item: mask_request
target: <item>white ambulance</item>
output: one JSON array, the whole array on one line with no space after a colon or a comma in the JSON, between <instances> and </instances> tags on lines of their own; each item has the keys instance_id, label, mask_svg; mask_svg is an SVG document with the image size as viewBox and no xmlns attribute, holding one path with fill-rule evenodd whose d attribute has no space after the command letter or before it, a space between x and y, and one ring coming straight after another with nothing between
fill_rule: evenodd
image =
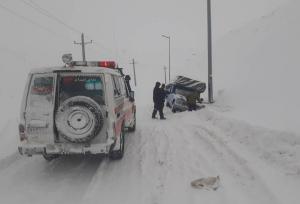
<instances>
[{"instance_id":1,"label":"white ambulance","mask_svg":"<svg viewBox=\"0 0 300 204\"><path fill-rule=\"evenodd\" d=\"M25 89L21 109L19 129L20 140L20 144L18 148L20 154L30 156L38 154L43 155L46 160L52 160L60 155L83 154L106 154L112 159L121 159L124 153L125 131L134 131L136 127L136 107L134 101L134 92L131 90L129 82L124 79L129 77L125 77L121 69L116 67L116 63L112 61L86 62L75 62L68 56L63 58L66 65L62 67L55 67L32 70L29 75Z\"/></svg>"}]
</instances>

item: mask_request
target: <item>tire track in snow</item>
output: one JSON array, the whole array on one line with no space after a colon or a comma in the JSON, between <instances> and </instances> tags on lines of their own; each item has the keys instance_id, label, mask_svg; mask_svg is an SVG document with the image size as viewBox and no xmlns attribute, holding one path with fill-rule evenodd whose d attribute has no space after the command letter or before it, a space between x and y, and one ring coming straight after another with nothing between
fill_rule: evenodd
<instances>
[{"instance_id":1,"label":"tire track in snow","mask_svg":"<svg viewBox=\"0 0 300 204\"><path fill-rule=\"evenodd\" d=\"M201 146L196 144L194 136L188 129L189 127L182 124L174 126L172 125L166 126L166 132L168 136L170 144L170 153L168 156L171 163L170 167L168 171L166 182L166 192L162 200L166 203L190 203L190 204L202 202L211 203L233 203L231 202L227 202L228 198L220 189L217 193L213 192L194 190L196 189L191 188L190 183L191 181L211 174L217 172L208 160L205 156L201 150Z\"/></svg>"},{"instance_id":2,"label":"tire track in snow","mask_svg":"<svg viewBox=\"0 0 300 204\"><path fill-rule=\"evenodd\" d=\"M142 127L141 137L142 139L142 143L139 149L142 156L141 161L142 178L143 178L142 186L145 186L145 189L148 188L152 190L145 190L143 193L143 203L160 203L165 190L165 180L168 169L169 163L168 159L169 147L169 143L168 138L163 128L163 123L164 122L150 119L147 124Z\"/></svg>"},{"instance_id":3,"label":"tire track in snow","mask_svg":"<svg viewBox=\"0 0 300 204\"><path fill-rule=\"evenodd\" d=\"M142 148L148 144L144 140L143 133L141 126L137 126L136 132L131 133L127 133L125 139L125 148L124 157L120 160L112 161L107 159L104 165L102 164L98 169L83 198L82 203L89 203L94 204L96 200L100 200L107 203L121 203L126 204L137 203L141 203L143 195L142 194L143 191L142 178L148 175L143 175L143 170L142 161L143 155Z\"/></svg>"},{"instance_id":4,"label":"tire track in snow","mask_svg":"<svg viewBox=\"0 0 300 204\"><path fill-rule=\"evenodd\" d=\"M248 146L250 151L252 152L263 161L269 165L276 169L280 169L280 171L286 175L289 175L293 177L296 177L300 175L300 166L298 161L300 154L300 135L295 133L280 131L273 130L266 128L253 126L248 124L244 122L238 121L234 119L229 120L223 117L220 117L215 120L211 121L214 126L218 127L218 131L226 132L227 136L230 137L239 143Z\"/></svg>"},{"instance_id":5,"label":"tire track in snow","mask_svg":"<svg viewBox=\"0 0 300 204\"><path fill-rule=\"evenodd\" d=\"M216 157L216 161L223 160L222 162L229 172L230 172L234 175L230 175L245 189L251 189L247 192L247 196L250 196L250 200L254 198L255 203L278 203L278 200L274 193L270 191L263 181L258 173L252 168L247 164L247 160L238 155L234 150L230 148L226 143L218 134L223 134L220 132L212 131L218 128L211 125L209 130L205 125L200 125L195 128L199 128L195 133L201 141L205 143L212 150ZM255 195L260 195L262 196L255 197ZM255 200L259 198L262 200ZM201 130L199 130L200 126Z\"/></svg>"},{"instance_id":6,"label":"tire track in snow","mask_svg":"<svg viewBox=\"0 0 300 204\"><path fill-rule=\"evenodd\" d=\"M272 150L280 151L282 147L297 152L297 145L299 145L299 138L294 134L276 131L260 127L255 127L246 123L232 119L221 117L214 113L208 110L208 114L214 117L212 120L205 120L204 125L207 129L214 130L212 135L220 142L225 142L228 148L235 153L239 152L238 156L247 159L247 167L253 172L264 188L266 188L277 201L281 203L295 203L295 201L299 200L298 192L297 192L299 181L296 177L287 175L284 169L288 163L289 169L294 163L297 167L297 153L290 164L281 158L277 158L282 155L277 155ZM273 162L260 156L266 154L272 154Z\"/></svg>"},{"instance_id":7,"label":"tire track in snow","mask_svg":"<svg viewBox=\"0 0 300 204\"><path fill-rule=\"evenodd\" d=\"M63 157L59 158L55 161L47 162L42 158L38 156L34 156L32 157L20 157L21 159L17 160L5 169L1 170L0 178L1 182L0 187L0 196L2 200L6 200L7 203L38 203L73 203L71 204L81 203L81 199L92 179L100 163L102 163L101 159L94 157L83 157L79 156ZM12 197L11 189L14 189Z\"/></svg>"},{"instance_id":8,"label":"tire track in snow","mask_svg":"<svg viewBox=\"0 0 300 204\"><path fill-rule=\"evenodd\" d=\"M143 127L144 133L148 134L144 141L146 146L142 147L146 156L143 160L144 167L152 168L152 170L144 171L155 181L149 184L153 186L160 184L161 188L153 188L145 193L150 194L143 203L190 203L190 204L202 202L213 203L229 203L231 204L234 199L229 199L225 193L221 190L216 194L204 191L195 190L191 188L190 183L193 179L201 178L199 176L206 176L213 172L218 172L210 163L205 156L205 153L203 157L203 151L198 151L201 149L201 145L195 145L195 141L194 134L187 130L187 129L191 127L176 123L181 119L179 114L172 115L169 116L167 121L161 121L157 123L155 119L150 125ZM165 158L160 169L159 169L154 161L161 160L158 158ZM164 148L166 150L164 154L162 154Z\"/></svg>"},{"instance_id":9,"label":"tire track in snow","mask_svg":"<svg viewBox=\"0 0 300 204\"><path fill-rule=\"evenodd\" d=\"M9 155L5 157L0 160L0 171L1 171L7 168L12 165L17 161L23 158L22 157L18 152L16 152L14 153Z\"/></svg>"}]
</instances>

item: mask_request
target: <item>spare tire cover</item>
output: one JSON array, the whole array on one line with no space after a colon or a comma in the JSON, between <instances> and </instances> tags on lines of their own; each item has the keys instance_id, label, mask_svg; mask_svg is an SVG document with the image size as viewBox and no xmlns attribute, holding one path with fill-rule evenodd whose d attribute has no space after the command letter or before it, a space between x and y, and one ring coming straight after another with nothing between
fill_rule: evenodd
<instances>
[{"instance_id":1,"label":"spare tire cover","mask_svg":"<svg viewBox=\"0 0 300 204\"><path fill-rule=\"evenodd\" d=\"M55 123L60 136L64 138L69 141L79 143L88 141L92 139L99 133L103 126L103 115L99 104L92 99L88 97L82 96L76 96L70 98L63 102L56 112L55 119Z\"/></svg>"}]
</instances>

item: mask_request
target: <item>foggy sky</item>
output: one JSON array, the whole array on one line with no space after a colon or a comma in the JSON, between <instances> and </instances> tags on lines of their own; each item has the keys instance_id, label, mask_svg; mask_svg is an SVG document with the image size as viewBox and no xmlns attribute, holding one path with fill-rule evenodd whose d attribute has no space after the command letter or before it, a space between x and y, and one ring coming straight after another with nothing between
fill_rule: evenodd
<instances>
[{"instance_id":1,"label":"foggy sky","mask_svg":"<svg viewBox=\"0 0 300 204\"><path fill-rule=\"evenodd\" d=\"M15 73L14 69L18 69L20 74L16 80L25 80L27 71L33 67L57 65L62 65L61 58L62 53L73 53L74 59L81 60L81 50L79 46L73 44L73 40L80 41L80 32L85 32L87 40L94 40L93 45L87 45L87 59L93 60L108 59L117 60L120 66L127 68L127 72L131 73L130 59L135 58L137 62L137 71L141 80L149 84L156 80L163 80L163 67L168 65L168 41L160 36L163 34L170 35L172 44L171 48L172 56L171 64L172 70L172 76L188 73L192 68L199 67L199 73L191 73L206 81L206 76L200 73L202 69L205 74L206 67L200 67L201 56L205 54L206 46L206 0L98 0L24 0L28 2L35 2L73 29L68 28L60 23L39 13L27 5L21 0L0 0L1 5L9 9L10 11L0 8L0 21L1 27L0 52L2 56L1 63L1 83L7 79L6 75ZM240 27L255 19L267 14L288 0L212 0L213 28L213 38L215 42L230 31ZM13 85L10 89L18 89Z\"/></svg>"}]
</instances>

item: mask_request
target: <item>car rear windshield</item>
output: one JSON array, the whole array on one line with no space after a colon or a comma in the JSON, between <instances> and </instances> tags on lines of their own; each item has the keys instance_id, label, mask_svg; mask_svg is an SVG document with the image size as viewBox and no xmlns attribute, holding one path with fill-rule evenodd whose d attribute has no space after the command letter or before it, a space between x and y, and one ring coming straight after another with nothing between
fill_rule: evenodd
<instances>
[{"instance_id":1,"label":"car rear windshield","mask_svg":"<svg viewBox=\"0 0 300 204\"><path fill-rule=\"evenodd\" d=\"M76 96L84 96L89 97L96 101L98 104L103 105L105 104L104 98L104 94L103 77L98 74L99 75L95 75L87 74L88 75L78 74L74 75L70 74L62 74L59 78L59 97L60 103L61 103L67 99Z\"/></svg>"},{"instance_id":2,"label":"car rear windshield","mask_svg":"<svg viewBox=\"0 0 300 204\"><path fill-rule=\"evenodd\" d=\"M28 100L28 104L26 104L30 107L34 107L36 109L47 109L52 106L53 100L53 91L54 77L52 76L46 76L41 74L38 74L34 75L31 81L30 90Z\"/></svg>"},{"instance_id":3,"label":"car rear windshield","mask_svg":"<svg viewBox=\"0 0 300 204\"><path fill-rule=\"evenodd\" d=\"M175 93L178 94L182 95L186 97L191 94L194 93L193 91L185 89L180 88L176 88Z\"/></svg>"}]
</instances>

